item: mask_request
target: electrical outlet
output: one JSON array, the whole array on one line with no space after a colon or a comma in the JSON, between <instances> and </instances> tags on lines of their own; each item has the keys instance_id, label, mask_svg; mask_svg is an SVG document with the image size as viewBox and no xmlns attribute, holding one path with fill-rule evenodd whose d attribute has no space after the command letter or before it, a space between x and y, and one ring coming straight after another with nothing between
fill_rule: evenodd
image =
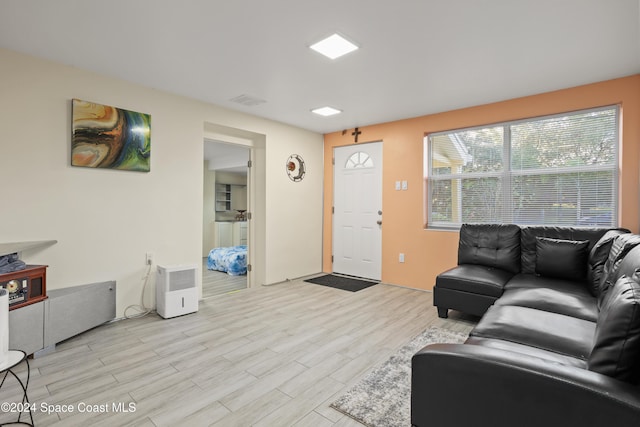
<instances>
[{"instance_id":1,"label":"electrical outlet","mask_svg":"<svg viewBox=\"0 0 640 427\"><path fill-rule=\"evenodd\" d=\"M153 263L153 253L151 252L147 252L146 255L146 265L152 265Z\"/></svg>"}]
</instances>

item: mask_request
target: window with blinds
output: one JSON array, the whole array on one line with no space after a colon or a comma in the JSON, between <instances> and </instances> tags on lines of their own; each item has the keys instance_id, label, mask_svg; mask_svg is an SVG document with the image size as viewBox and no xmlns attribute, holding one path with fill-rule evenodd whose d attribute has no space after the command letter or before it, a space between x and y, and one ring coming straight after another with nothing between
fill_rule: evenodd
<instances>
[{"instance_id":1,"label":"window with blinds","mask_svg":"<svg viewBox=\"0 0 640 427\"><path fill-rule=\"evenodd\" d=\"M427 211L427 226L431 228L457 228L463 223L513 223L524 225L595 226L617 226L618 136L619 108L614 106L475 128L430 134L425 137L425 167L428 190Z\"/></svg>"}]
</instances>

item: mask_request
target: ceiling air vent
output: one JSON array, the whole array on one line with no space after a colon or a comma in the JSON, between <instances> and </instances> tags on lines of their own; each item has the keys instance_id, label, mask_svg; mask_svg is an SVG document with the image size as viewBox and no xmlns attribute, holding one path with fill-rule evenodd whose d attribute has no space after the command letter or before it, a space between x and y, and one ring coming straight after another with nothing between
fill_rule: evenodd
<instances>
[{"instance_id":1,"label":"ceiling air vent","mask_svg":"<svg viewBox=\"0 0 640 427\"><path fill-rule=\"evenodd\" d=\"M233 98L229 100L249 107L259 105L265 103L266 101L258 98L252 97L248 95L243 94Z\"/></svg>"}]
</instances>

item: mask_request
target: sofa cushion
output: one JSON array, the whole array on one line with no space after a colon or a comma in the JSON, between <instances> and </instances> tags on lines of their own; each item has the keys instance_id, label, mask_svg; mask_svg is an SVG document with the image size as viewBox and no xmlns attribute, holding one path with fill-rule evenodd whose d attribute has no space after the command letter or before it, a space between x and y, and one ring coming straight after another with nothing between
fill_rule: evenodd
<instances>
[{"instance_id":1,"label":"sofa cushion","mask_svg":"<svg viewBox=\"0 0 640 427\"><path fill-rule=\"evenodd\" d=\"M536 274L543 276L572 280L585 281L587 274L587 268L589 241L578 241L539 237L536 240L536 264L535 268Z\"/></svg>"},{"instance_id":2,"label":"sofa cushion","mask_svg":"<svg viewBox=\"0 0 640 427\"><path fill-rule=\"evenodd\" d=\"M640 378L640 284L631 278L622 275L611 288L604 299L599 317L596 325L594 345L588 360L588 369L606 375L631 383L637 383Z\"/></svg>"},{"instance_id":3,"label":"sofa cushion","mask_svg":"<svg viewBox=\"0 0 640 427\"><path fill-rule=\"evenodd\" d=\"M541 288L545 288L554 289L564 293L583 295L589 294L588 288L586 282L582 282L556 278L537 276L533 274L517 274L512 277L505 286L505 290L509 289L524 288L532 288L536 289Z\"/></svg>"},{"instance_id":4,"label":"sofa cushion","mask_svg":"<svg viewBox=\"0 0 640 427\"><path fill-rule=\"evenodd\" d=\"M463 224L460 231L458 254L458 264L472 264L501 269L517 274L520 270L520 227L512 224Z\"/></svg>"},{"instance_id":5,"label":"sofa cushion","mask_svg":"<svg viewBox=\"0 0 640 427\"><path fill-rule=\"evenodd\" d=\"M535 274L537 237L543 237L567 240L581 241L588 240L590 248L610 229L604 228L588 228L566 227L535 226L521 227L521 273Z\"/></svg>"},{"instance_id":6,"label":"sofa cushion","mask_svg":"<svg viewBox=\"0 0 640 427\"><path fill-rule=\"evenodd\" d=\"M605 278L603 278L602 286L606 282L615 283L621 276L633 277L640 268L640 245L637 245L630 249L617 265L614 271Z\"/></svg>"},{"instance_id":7,"label":"sofa cushion","mask_svg":"<svg viewBox=\"0 0 640 427\"><path fill-rule=\"evenodd\" d=\"M603 278L600 284L600 288L598 298L598 306L601 308L607 292L616 282L622 275L632 276L636 268L640 267L640 256L636 250L631 257L626 256L633 250L640 245L640 236L635 234L623 234L618 236L613 240L608 257L603 267Z\"/></svg>"},{"instance_id":8,"label":"sofa cushion","mask_svg":"<svg viewBox=\"0 0 640 427\"><path fill-rule=\"evenodd\" d=\"M514 288L505 290L503 294L494 304L499 305L522 306L569 316L589 321L596 322L598 315L597 300L589 292L585 287L583 292L566 292L547 287L533 287L531 288Z\"/></svg>"},{"instance_id":9,"label":"sofa cushion","mask_svg":"<svg viewBox=\"0 0 640 427\"><path fill-rule=\"evenodd\" d=\"M612 244L615 238L622 234L630 233L630 231L625 229L614 229L606 232L594 245L589 254L587 271L588 275L587 280L589 285L589 289L592 295L596 297L600 295L600 285L604 277L604 265L608 258Z\"/></svg>"},{"instance_id":10,"label":"sofa cushion","mask_svg":"<svg viewBox=\"0 0 640 427\"><path fill-rule=\"evenodd\" d=\"M496 297L502 295L505 285L513 275L513 273L499 269L477 265L464 264L466 265L460 265L442 273L436 277L436 287L462 291L472 293Z\"/></svg>"},{"instance_id":11,"label":"sofa cushion","mask_svg":"<svg viewBox=\"0 0 640 427\"><path fill-rule=\"evenodd\" d=\"M464 342L467 344L477 345L502 350L523 354L566 366L572 366L586 370L587 364L585 360L534 347L526 345L519 344L512 342L499 339L476 337L470 337Z\"/></svg>"},{"instance_id":12,"label":"sofa cushion","mask_svg":"<svg viewBox=\"0 0 640 427\"><path fill-rule=\"evenodd\" d=\"M525 307L511 306L499 306L493 305L486 313L469 335L475 337L500 339L585 360L589 357L593 344L596 323L563 315Z\"/></svg>"}]
</instances>

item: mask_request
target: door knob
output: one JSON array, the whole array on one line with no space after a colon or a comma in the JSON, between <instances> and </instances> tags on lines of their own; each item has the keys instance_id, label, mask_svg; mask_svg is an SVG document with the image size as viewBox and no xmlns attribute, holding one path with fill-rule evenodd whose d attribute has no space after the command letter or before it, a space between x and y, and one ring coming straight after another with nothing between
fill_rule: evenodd
<instances>
[{"instance_id":1,"label":"door knob","mask_svg":"<svg viewBox=\"0 0 640 427\"><path fill-rule=\"evenodd\" d=\"M377 223L378 225L382 225L382 220L378 220Z\"/></svg>"}]
</instances>

